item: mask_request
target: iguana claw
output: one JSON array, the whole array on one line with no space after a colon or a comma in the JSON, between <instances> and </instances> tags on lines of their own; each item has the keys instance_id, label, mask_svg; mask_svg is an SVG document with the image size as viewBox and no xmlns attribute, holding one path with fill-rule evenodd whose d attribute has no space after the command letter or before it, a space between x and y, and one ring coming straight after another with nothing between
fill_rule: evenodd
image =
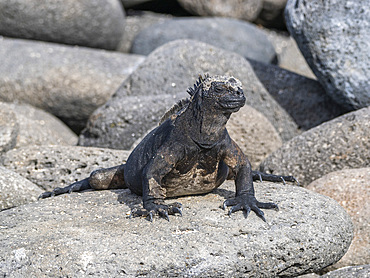
<instances>
[{"instance_id":1,"label":"iguana claw","mask_svg":"<svg viewBox=\"0 0 370 278\"><path fill-rule=\"evenodd\" d=\"M182 216L182 204L177 202L172 203L168 205L167 205L163 203L157 203L151 202L146 204L144 209L136 209L136 208L132 210L129 216L129 218L141 216L143 217L147 217L150 222L153 222L154 216L157 215L169 221L169 215L175 215L176 213Z\"/></svg>"},{"instance_id":2,"label":"iguana claw","mask_svg":"<svg viewBox=\"0 0 370 278\"><path fill-rule=\"evenodd\" d=\"M236 196L234 199L229 199L224 201L223 206L224 210L225 209L229 206L231 206L230 210L229 210L228 214L230 217L232 213L237 211L242 210L245 212L245 217L248 217L249 213L253 210L259 218L260 217L265 223L266 221L263 211L259 210L262 209L273 209L278 210L278 206L274 203L265 203L257 201L255 197L252 195L243 194L243 195Z\"/></svg>"}]
</instances>

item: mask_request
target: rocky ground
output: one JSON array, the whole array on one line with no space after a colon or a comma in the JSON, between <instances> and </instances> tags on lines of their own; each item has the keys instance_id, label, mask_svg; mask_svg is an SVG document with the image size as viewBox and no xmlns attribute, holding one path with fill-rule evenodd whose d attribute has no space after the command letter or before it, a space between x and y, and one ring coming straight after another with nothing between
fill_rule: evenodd
<instances>
[{"instance_id":1,"label":"rocky ground","mask_svg":"<svg viewBox=\"0 0 370 278\"><path fill-rule=\"evenodd\" d=\"M368 1L345 1L254 0L244 1L140 0L68 1L0 0L0 275L6 277L317 277L370 277L369 213L370 143L369 30L370 5ZM241 211L229 217L221 208L222 201L234 195L234 185L229 181L210 194L177 198L184 206L183 217L170 217L170 222L158 218L152 223L142 218L129 218L130 209L141 207L141 198L127 190L89 191L36 200L41 192L68 185L87 176L95 169L122 164L142 137L157 124L163 113L178 100L187 96L186 90L203 73L236 76L242 83L248 104L232 116L227 126L230 134L250 159L253 168L276 174L295 175L302 185L255 182L257 199L279 203L280 211L265 210L267 223L252 214L246 219Z\"/></svg>"}]
</instances>

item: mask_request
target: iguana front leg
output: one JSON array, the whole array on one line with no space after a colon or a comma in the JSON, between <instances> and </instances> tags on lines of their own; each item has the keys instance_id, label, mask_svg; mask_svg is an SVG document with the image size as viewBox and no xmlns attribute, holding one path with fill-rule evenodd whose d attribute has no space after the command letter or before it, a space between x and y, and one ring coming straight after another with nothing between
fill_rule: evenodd
<instances>
[{"instance_id":1,"label":"iguana front leg","mask_svg":"<svg viewBox=\"0 0 370 278\"><path fill-rule=\"evenodd\" d=\"M164 200L166 197L166 190L161 183L163 178L175 167L176 160L176 155L167 148L161 148L145 167L143 173L143 204L144 210L134 210L132 213L133 216L148 216L151 222L153 219L154 215L158 215L168 220L169 220L169 215L173 215L177 213L182 215L182 205L177 202L170 204L165 204Z\"/></svg>"},{"instance_id":2,"label":"iguana front leg","mask_svg":"<svg viewBox=\"0 0 370 278\"><path fill-rule=\"evenodd\" d=\"M252 210L264 221L266 221L263 211L260 209L274 209L278 210L277 204L271 202L263 203L265 202L260 202L256 199L255 194L253 183L253 176L250 163L246 157L234 141L231 140L231 143L229 147L226 152L226 156L224 162L228 165L231 172L231 177L235 179L236 193L235 198L226 200L223 204L223 208L225 209L229 206L231 206L228 214L230 215L234 212L241 210L245 212L247 217Z\"/></svg>"}]
</instances>

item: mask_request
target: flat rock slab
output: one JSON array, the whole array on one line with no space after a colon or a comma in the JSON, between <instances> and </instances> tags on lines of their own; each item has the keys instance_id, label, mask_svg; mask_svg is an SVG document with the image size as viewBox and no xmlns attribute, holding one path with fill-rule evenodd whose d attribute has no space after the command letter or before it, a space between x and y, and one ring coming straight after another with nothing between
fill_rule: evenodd
<instances>
[{"instance_id":1,"label":"flat rock slab","mask_svg":"<svg viewBox=\"0 0 370 278\"><path fill-rule=\"evenodd\" d=\"M277 62L276 53L272 44L268 39L265 33L251 23L239 20L227 18L196 18L188 17L174 19L153 25L143 30L136 36L131 49L132 53L143 55L147 55L160 46L171 41L182 39L190 39L207 43L228 51L236 52L243 57L266 63Z\"/></svg>"},{"instance_id":2,"label":"flat rock slab","mask_svg":"<svg viewBox=\"0 0 370 278\"><path fill-rule=\"evenodd\" d=\"M352 238L352 226L349 216L334 200L299 187L279 184L267 183L256 184L257 198L263 201L273 201L279 203L280 211L265 210L267 224L252 213L246 220L242 212L234 213L230 218L220 207L224 199L234 195L234 184L228 181L219 189L206 195L179 198L175 199L184 205L183 217L170 216L170 222L157 218L152 223L142 218L127 218L131 208L141 205L141 198L133 194L129 190L95 191L69 194L43 200L1 212L0 219L2 231L0 235L0 274L12 276L33 277L42 276L55 277L65 276L114 277L119 275L161 277L166 276L189 277L216 277L257 276L270 277L274 276L295 277L301 274L316 271L339 260L347 250Z\"/></svg>"},{"instance_id":3,"label":"flat rock slab","mask_svg":"<svg viewBox=\"0 0 370 278\"><path fill-rule=\"evenodd\" d=\"M27 203L36 201L38 197L42 192L41 188L31 182L18 174L0 166L0 211L6 209L7 209Z\"/></svg>"},{"instance_id":4,"label":"flat rock slab","mask_svg":"<svg viewBox=\"0 0 370 278\"><path fill-rule=\"evenodd\" d=\"M59 145L51 146L34 146L27 146L11 150L4 154L0 159L0 165L19 174L25 178L33 182L43 189L48 191L57 187L64 187L76 181L89 177L91 172L100 168L106 168L124 164L130 152L124 151L99 148L90 148L74 146L63 146Z\"/></svg>"},{"instance_id":5,"label":"flat rock slab","mask_svg":"<svg viewBox=\"0 0 370 278\"><path fill-rule=\"evenodd\" d=\"M282 173L295 176L302 185L307 185L311 182L331 172L348 168L356 168L369 167L370 163L370 105L369 107L345 114L330 121L324 123L305 132L289 141L266 159L260 166L261 171L275 173Z\"/></svg>"},{"instance_id":6,"label":"flat rock slab","mask_svg":"<svg viewBox=\"0 0 370 278\"><path fill-rule=\"evenodd\" d=\"M370 22L369 18L370 12L370 1L364 1L330 0L325 1L317 0L304 1L296 0L289 0L286 6L285 13L287 28L296 41L311 68L325 89L336 102L352 110L362 108L370 105L370 86L368 80L370 73L370 61L369 57L370 39Z\"/></svg>"},{"instance_id":7,"label":"flat rock slab","mask_svg":"<svg viewBox=\"0 0 370 278\"><path fill-rule=\"evenodd\" d=\"M66 44L79 45L115 50L123 33L124 20L125 16L119 0L82 0L78 1L70 0L51 0L42 2L33 0L0 0L0 35L19 38L41 40Z\"/></svg>"},{"instance_id":8,"label":"flat rock slab","mask_svg":"<svg viewBox=\"0 0 370 278\"><path fill-rule=\"evenodd\" d=\"M61 119L77 133L85 126L88 118L96 108L104 104L119 86L140 63L144 60L143 56L106 51L81 47L74 47L48 43L15 39L0 38L0 101L27 103L51 113Z\"/></svg>"}]
</instances>

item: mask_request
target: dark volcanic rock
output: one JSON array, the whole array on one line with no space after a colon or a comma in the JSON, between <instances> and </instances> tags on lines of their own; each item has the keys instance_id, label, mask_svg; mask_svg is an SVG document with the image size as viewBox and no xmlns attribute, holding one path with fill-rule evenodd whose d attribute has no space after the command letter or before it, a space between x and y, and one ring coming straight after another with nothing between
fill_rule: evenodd
<instances>
[{"instance_id":1,"label":"dark volcanic rock","mask_svg":"<svg viewBox=\"0 0 370 278\"><path fill-rule=\"evenodd\" d=\"M50 190L56 187L64 187L78 180L81 180L89 176L91 172L100 168L106 168L123 164L128 156L128 151L80 147L74 146L27 146L9 151L0 158L0 165L21 175L45 190Z\"/></svg>"},{"instance_id":2,"label":"dark volcanic rock","mask_svg":"<svg viewBox=\"0 0 370 278\"><path fill-rule=\"evenodd\" d=\"M15 146L17 142L17 137L19 133L19 124L17 120L16 119L14 112L8 109L0 109L0 155L4 152L5 152L15 147Z\"/></svg>"},{"instance_id":3,"label":"dark volcanic rock","mask_svg":"<svg viewBox=\"0 0 370 278\"><path fill-rule=\"evenodd\" d=\"M275 99L291 116L301 129L307 130L347 112L347 110L340 106L329 97L318 81L310 79L305 77L283 69L277 66L260 63L254 61L250 61L258 78L267 90Z\"/></svg>"},{"instance_id":4,"label":"dark volcanic rock","mask_svg":"<svg viewBox=\"0 0 370 278\"><path fill-rule=\"evenodd\" d=\"M207 43L226 50L235 52L246 58L248 58L265 63L276 62L276 54L273 46L264 33L253 24L239 20L224 18L197 18L188 17L176 19L168 20L164 22L153 25L141 31L136 37L132 46L131 52L137 54L147 55L158 47L166 43L179 39L190 39Z\"/></svg>"},{"instance_id":5,"label":"dark volcanic rock","mask_svg":"<svg viewBox=\"0 0 370 278\"><path fill-rule=\"evenodd\" d=\"M89 116L96 108L105 103L128 75L145 59L141 56L124 54L84 48L64 46L48 43L0 38L0 101L13 102L24 102L47 111L61 119L77 133L84 127Z\"/></svg>"},{"instance_id":6,"label":"dark volcanic rock","mask_svg":"<svg viewBox=\"0 0 370 278\"><path fill-rule=\"evenodd\" d=\"M110 100L103 106L96 110L90 119L87 127L80 136L80 144L92 146L108 146L112 148L123 148L128 145L127 140L131 145L144 134L136 133L133 137L131 131L127 132L118 125L111 125L111 120L107 121L106 118L122 121L126 108L124 99L130 96L151 96L155 95L186 96L186 91L196 80L199 74L209 73L211 75L231 75L241 80L247 100L247 104L264 114L277 130L283 140L290 139L298 133L295 123L267 92L256 77L250 64L238 54L226 51L207 44L190 40L178 40L164 45L151 53L145 61L130 76L122 85ZM124 124L136 126L138 114ZM154 126L151 121L143 125L145 132ZM163 110L155 114L164 114L165 110L163 104ZM140 109L140 113L148 113L144 109Z\"/></svg>"},{"instance_id":7,"label":"dark volcanic rock","mask_svg":"<svg viewBox=\"0 0 370 278\"><path fill-rule=\"evenodd\" d=\"M328 173L347 168L361 168L370 166L370 106L341 116L330 121L322 124L305 132L286 143L278 150L267 158L260 166L261 170L274 173L283 173L286 175L294 175L302 185L306 185Z\"/></svg>"},{"instance_id":8,"label":"dark volcanic rock","mask_svg":"<svg viewBox=\"0 0 370 278\"><path fill-rule=\"evenodd\" d=\"M370 84L367 80L370 75L370 61L369 57L370 41L370 22L369 18L370 10L370 1L364 1L330 0L325 1L317 0L305 1L293 0L289 0L286 7L286 20L288 29L297 42L308 63L319 80L325 89L335 101L349 109L356 109L368 106L370 105Z\"/></svg>"},{"instance_id":9,"label":"dark volcanic rock","mask_svg":"<svg viewBox=\"0 0 370 278\"><path fill-rule=\"evenodd\" d=\"M0 35L11 37L19 38L40 40L59 43L101 48L113 50L117 47L123 32L124 20L125 16L119 0L55 0L42 1L28 0L0 0Z\"/></svg>"},{"instance_id":10,"label":"dark volcanic rock","mask_svg":"<svg viewBox=\"0 0 370 278\"><path fill-rule=\"evenodd\" d=\"M5 211L0 213L1 228L0 239L0 273L5 276L18 277L63 276L116 277L120 276L179 277L295 277L301 274L318 270L338 260L344 254L350 243L352 236L352 225L348 215L334 200L295 186L267 183L257 184L257 198L264 201L275 201L280 205L280 211L265 210L268 223L264 222L253 213L246 219L241 211L229 217L220 207L225 198L235 195L233 182L228 182L221 188L207 195L175 198L184 205L183 217L170 217L170 222L156 218L153 223L140 218L129 219L127 215L133 207L140 206L141 198L125 190L97 191L69 194L43 200Z\"/></svg>"},{"instance_id":11,"label":"dark volcanic rock","mask_svg":"<svg viewBox=\"0 0 370 278\"><path fill-rule=\"evenodd\" d=\"M23 177L5 168L0 166L0 211L6 209L7 209L27 203L31 202L36 201L38 197L42 192L42 191L39 187Z\"/></svg>"},{"instance_id":12,"label":"dark volcanic rock","mask_svg":"<svg viewBox=\"0 0 370 278\"><path fill-rule=\"evenodd\" d=\"M54 116L44 111L25 104L20 104L4 103L0 102L0 113L8 113L14 116L13 117L11 123L16 120L19 131L15 140L16 144L12 147L19 147L29 145L77 145L77 136L67 126Z\"/></svg>"},{"instance_id":13,"label":"dark volcanic rock","mask_svg":"<svg viewBox=\"0 0 370 278\"><path fill-rule=\"evenodd\" d=\"M307 186L307 189L312 190L316 192L330 197L337 201L347 212L351 217L354 227L354 238L348 251L340 261L329 268L331 270L337 269L345 266L356 265L361 265L370 262L370 232L369 228L370 224L370 189L369 185L370 177L370 168L361 168L357 169L346 169L330 173L314 181Z\"/></svg>"},{"instance_id":14,"label":"dark volcanic rock","mask_svg":"<svg viewBox=\"0 0 370 278\"><path fill-rule=\"evenodd\" d=\"M181 6L192 14L202 16L214 16L234 18L250 21L254 21L258 16L262 8L263 0L230 1L218 0L198 1L200 0L178 0Z\"/></svg>"}]
</instances>

